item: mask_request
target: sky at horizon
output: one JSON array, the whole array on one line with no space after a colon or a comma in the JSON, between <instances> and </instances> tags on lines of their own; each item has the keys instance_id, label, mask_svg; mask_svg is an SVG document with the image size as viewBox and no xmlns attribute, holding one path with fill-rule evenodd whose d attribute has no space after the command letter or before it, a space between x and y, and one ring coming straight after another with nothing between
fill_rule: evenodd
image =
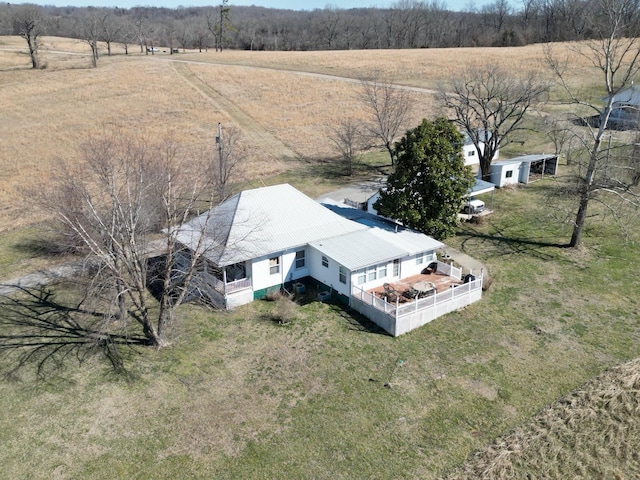
<instances>
[{"instance_id":1,"label":"sky at horizon","mask_svg":"<svg viewBox=\"0 0 640 480\"><path fill-rule=\"evenodd\" d=\"M396 0L342 0L338 3L325 0L307 0L303 2L299 0L229 0L230 6L249 6L254 5L269 8L300 10L311 10L329 7L344 9L373 7L386 8L392 5ZM31 0L27 2L15 2L15 4L22 3L28 3L40 5L52 5L60 7L68 6L77 7L93 6L98 7L111 7L130 8L136 6L149 6L166 8L214 6L218 4L219 0L157 0L152 3L136 0ZM450 10L457 11L476 8L489 1L461 0L445 0L444 2Z\"/></svg>"}]
</instances>

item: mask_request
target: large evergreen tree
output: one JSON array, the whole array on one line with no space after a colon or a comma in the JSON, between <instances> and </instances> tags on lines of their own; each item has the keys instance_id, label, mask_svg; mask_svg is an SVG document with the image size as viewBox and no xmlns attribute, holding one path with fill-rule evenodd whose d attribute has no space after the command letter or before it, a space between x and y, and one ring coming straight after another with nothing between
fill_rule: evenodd
<instances>
[{"instance_id":1,"label":"large evergreen tree","mask_svg":"<svg viewBox=\"0 0 640 480\"><path fill-rule=\"evenodd\" d=\"M465 166L462 154L463 138L454 125L443 117L432 122L425 119L418 127L411 130L396 144L397 162L395 172L388 177L386 190L382 191L379 201L374 206L381 215L398 220L408 226L438 239L442 239L453 234L457 223L457 215L463 198L469 191L474 181L473 174L470 167Z\"/></svg>"}]
</instances>

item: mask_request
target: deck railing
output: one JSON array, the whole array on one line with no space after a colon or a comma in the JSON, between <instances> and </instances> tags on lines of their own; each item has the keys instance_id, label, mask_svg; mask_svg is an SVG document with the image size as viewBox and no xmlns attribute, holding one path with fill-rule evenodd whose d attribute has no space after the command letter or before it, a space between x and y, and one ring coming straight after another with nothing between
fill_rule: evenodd
<instances>
[{"instance_id":1,"label":"deck railing","mask_svg":"<svg viewBox=\"0 0 640 480\"><path fill-rule=\"evenodd\" d=\"M462 269L446 263L439 261L437 263L437 271L451 277L461 280L462 278Z\"/></svg>"},{"instance_id":2,"label":"deck railing","mask_svg":"<svg viewBox=\"0 0 640 480\"><path fill-rule=\"evenodd\" d=\"M357 286L352 286L352 307L356 309L393 335L399 335L413 329L449 312L467 305L480 299L482 287L482 276L472 281L452 287L444 291L422 298L418 298L408 303L390 302L364 290Z\"/></svg>"},{"instance_id":3,"label":"deck railing","mask_svg":"<svg viewBox=\"0 0 640 480\"><path fill-rule=\"evenodd\" d=\"M244 278L229 282L226 283L226 293L230 293L251 287L251 278Z\"/></svg>"}]
</instances>

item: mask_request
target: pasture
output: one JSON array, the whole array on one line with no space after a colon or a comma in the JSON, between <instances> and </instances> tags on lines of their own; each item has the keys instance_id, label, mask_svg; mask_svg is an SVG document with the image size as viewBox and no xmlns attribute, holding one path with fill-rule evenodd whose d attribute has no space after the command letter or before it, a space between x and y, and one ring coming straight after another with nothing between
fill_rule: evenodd
<instances>
[{"instance_id":1,"label":"pasture","mask_svg":"<svg viewBox=\"0 0 640 480\"><path fill-rule=\"evenodd\" d=\"M183 306L173 330L174 346L158 351L130 351L131 380L118 377L99 358L87 358L79 367L73 358L57 372L37 382L28 368L0 381L0 476L4 478L419 478L424 479L465 476L461 465L469 455L515 429L517 438L536 414L606 370L640 355L640 328L636 278L640 248L622 236L617 225L609 219L588 225L582 249L563 249L571 231L559 215L570 199L556 195L556 182L550 178L525 187L504 189L485 199L496 211L483 225L465 224L449 243L486 263L494 282L482 301L396 339L382 334L365 321L337 306L312 302L297 306L288 325L274 323L276 304L258 301L232 312L215 312L196 306ZM245 185L254 186L286 180L314 197L351 179L327 174L334 166L328 126L345 116L361 117L356 79L379 69L399 83L415 87L416 121L439 114L430 91L462 65L487 61L542 69L542 48L481 49L353 52L216 52L101 57L97 69L90 69L87 45L65 39L45 38L46 70L30 71L20 38L0 38L1 131L0 166L4 174L0 189L0 279L37 267L51 260L29 248L42 218L20 194L26 184L44 182L60 158L77 159L77 147L92 134L114 126L156 138L172 137L194 154L210 154L218 122L240 126L252 151ZM582 474L573 462L561 462L564 454L583 459L603 430L619 427L604 422L575 437L560 429L556 445L563 454L547 457L549 469L566 478ZM614 449L597 465L587 465L593 477L632 476L636 460L622 461ZM367 176L383 161L377 156L358 169L358 175ZM575 76L581 87L596 94L594 76ZM544 138L536 137L526 148L543 150ZM64 302L70 288L59 285L56 298Z\"/></svg>"}]
</instances>

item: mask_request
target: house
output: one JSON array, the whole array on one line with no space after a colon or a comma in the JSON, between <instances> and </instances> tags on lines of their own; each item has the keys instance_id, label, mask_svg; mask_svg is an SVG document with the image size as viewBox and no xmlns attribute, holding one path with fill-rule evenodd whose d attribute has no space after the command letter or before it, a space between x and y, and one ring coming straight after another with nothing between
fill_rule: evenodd
<instances>
[{"instance_id":1,"label":"house","mask_svg":"<svg viewBox=\"0 0 640 480\"><path fill-rule=\"evenodd\" d=\"M468 133L463 133L464 137L463 149L462 153L464 158L465 166L470 166L474 172L478 171L480 166L479 161L479 153L472 141ZM497 150L492 160L496 160L499 156L499 150ZM479 148L484 151L484 142L480 142ZM486 136L483 138L487 138Z\"/></svg>"},{"instance_id":2,"label":"house","mask_svg":"<svg viewBox=\"0 0 640 480\"><path fill-rule=\"evenodd\" d=\"M435 239L334 201L323 206L287 184L243 191L204 214L183 225L178 236L179 242L192 252L199 250L205 260L194 279L194 287L219 307L232 308L264 297L269 293L302 281L312 283L336 299L355 308L393 335L399 335L450 311L447 306L459 308L481 298L481 276L455 291L446 292L452 302L443 297L425 315L426 305L408 307L398 297L394 305L371 290L395 283L401 285L403 279L419 276L427 266L432 266L431 273L435 274L438 266L442 282L448 279L462 286L462 272L438 261L436 251L445 245ZM436 302L435 290L430 302Z\"/></svg>"},{"instance_id":3,"label":"house","mask_svg":"<svg viewBox=\"0 0 640 480\"><path fill-rule=\"evenodd\" d=\"M640 87L632 84L628 87L621 90L615 94L613 98L612 109L607 126L610 128L620 130L634 129L638 128L640 113ZM606 105L611 97L607 96L602 99Z\"/></svg>"},{"instance_id":4,"label":"house","mask_svg":"<svg viewBox=\"0 0 640 480\"><path fill-rule=\"evenodd\" d=\"M540 154L542 155L526 155L506 160L498 161L492 163L490 169L490 182L499 188L512 184L522 183L526 184L542 178L546 175L556 175L558 167L558 155L548 155Z\"/></svg>"}]
</instances>

